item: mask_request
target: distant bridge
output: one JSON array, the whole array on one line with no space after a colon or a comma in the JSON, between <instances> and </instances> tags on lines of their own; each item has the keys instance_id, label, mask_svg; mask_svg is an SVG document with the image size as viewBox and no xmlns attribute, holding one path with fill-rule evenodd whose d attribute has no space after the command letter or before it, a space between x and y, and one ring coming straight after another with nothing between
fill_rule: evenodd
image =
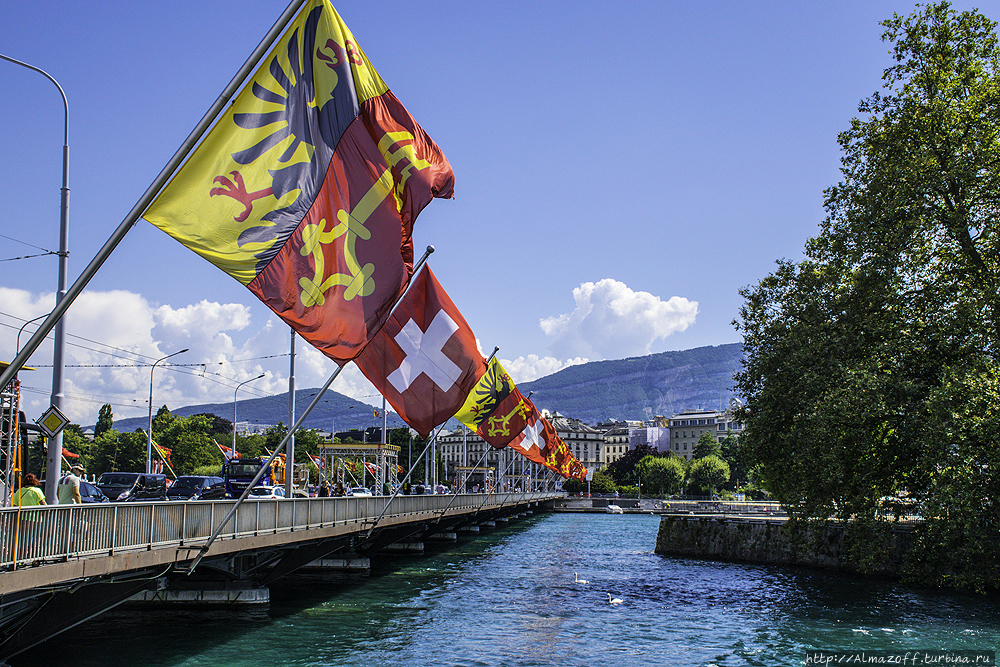
<instances>
[{"instance_id":1,"label":"distant bridge","mask_svg":"<svg viewBox=\"0 0 1000 667\"><path fill-rule=\"evenodd\" d=\"M146 590L163 599L213 600L224 603L267 599L267 586L277 578L324 559L336 558L348 563L400 543L409 545L461 531L537 511L549 511L561 493L512 493L423 495L387 497L364 497L256 500L244 502L205 553L193 573L191 566L236 501L121 503L0 509L0 660L5 660Z\"/></svg>"}]
</instances>

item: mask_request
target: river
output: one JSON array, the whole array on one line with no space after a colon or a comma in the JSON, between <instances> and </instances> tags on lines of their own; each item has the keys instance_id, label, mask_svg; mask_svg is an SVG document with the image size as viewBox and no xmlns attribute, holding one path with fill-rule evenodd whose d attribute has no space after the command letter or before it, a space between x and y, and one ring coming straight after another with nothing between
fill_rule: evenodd
<instances>
[{"instance_id":1,"label":"river","mask_svg":"<svg viewBox=\"0 0 1000 667\"><path fill-rule=\"evenodd\" d=\"M424 555L373 559L372 575L340 583L290 582L272 587L272 601L267 609L212 611L189 610L160 611L115 610L10 660L12 667L66 664L78 667L130 666L155 667L312 667L453 666L565 667L799 665L817 651L887 652L995 650L1000 644L1000 598L915 590L888 581L809 569L718 563L659 556L653 553L659 518L648 515L548 514L515 521L512 525L435 548ZM590 583L574 583L574 572ZM609 605L608 594L623 601Z\"/></svg>"}]
</instances>

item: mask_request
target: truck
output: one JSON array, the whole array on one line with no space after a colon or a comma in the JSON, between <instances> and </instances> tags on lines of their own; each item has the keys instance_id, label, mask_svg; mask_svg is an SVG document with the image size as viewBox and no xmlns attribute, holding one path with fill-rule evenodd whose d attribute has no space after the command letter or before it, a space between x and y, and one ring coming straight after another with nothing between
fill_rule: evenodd
<instances>
[{"instance_id":1,"label":"truck","mask_svg":"<svg viewBox=\"0 0 1000 667\"><path fill-rule=\"evenodd\" d=\"M240 497L263 466L267 463L267 458L255 457L245 458L235 457L225 461L223 465L222 476L225 482L226 491L234 498ZM265 486L284 485L285 469L284 455L275 458L270 467L258 481L256 486Z\"/></svg>"}]
</instances>

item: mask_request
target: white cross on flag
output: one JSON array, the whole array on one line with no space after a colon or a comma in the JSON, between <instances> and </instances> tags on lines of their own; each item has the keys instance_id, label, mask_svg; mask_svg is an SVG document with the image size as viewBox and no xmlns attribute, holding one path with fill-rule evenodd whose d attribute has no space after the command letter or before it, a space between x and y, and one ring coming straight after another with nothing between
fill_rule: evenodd
<instances>
[{"instance_id":1,"label":"white cross on flag","mask_svg":"<svg viewBox=\"0 0 1000 667\"><path fill-rule=\"evenodd\" d=\"M473 332L429 268L425 267L413 280L413 285L384 326L355 361L360 369L382 394L404 421L426 438L436 426L453 416L463 404L472 388L486 371L485 362L478 350Z\"/></svg>"}]
</instances>

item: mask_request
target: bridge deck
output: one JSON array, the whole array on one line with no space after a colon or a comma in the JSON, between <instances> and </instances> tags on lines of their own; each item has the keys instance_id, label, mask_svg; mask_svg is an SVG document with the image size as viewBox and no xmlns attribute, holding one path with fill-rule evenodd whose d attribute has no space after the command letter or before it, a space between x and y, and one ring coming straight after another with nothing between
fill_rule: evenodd
<instances>
[{"instance_id":1,"label":"bridge deck","mask_svg":"<svg viewBox=\"0 0 1000 667\"><path fill-rule=\"evenodd\" d=\"M0 509L0 600L12 593L79 580L107 577L116 573L179 564L192 560L231 509L235 501L124 503ZM389 497L363 497L257 500L243 502L205 556L212 557L315 541L351 534L371 532L376 518L386 510L377 528L385 531L395 526L433 522L458 517L474 518L505 507L543 502L562 495L553 493L489 494L397 496L386 509Z\"/></svg>"}]
</instances>

